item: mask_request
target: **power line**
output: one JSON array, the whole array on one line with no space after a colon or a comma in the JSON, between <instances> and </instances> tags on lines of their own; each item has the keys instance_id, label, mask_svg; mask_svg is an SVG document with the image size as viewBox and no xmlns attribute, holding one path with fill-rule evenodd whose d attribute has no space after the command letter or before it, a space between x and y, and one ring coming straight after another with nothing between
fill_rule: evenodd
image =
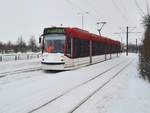
<instances>
[{"instance_id":1,"label":"power line","mask_svg":"<svg viewBox=\"0 0 150 113\"><path fill-rule=\"evenodd\" d=\"M97 12L96 6L92 3L94 2L90 2L90 0L86 0L86 4L87 2L90 6L91 9L92 7L92 9L95 14L96 15L98 15L96 17L98 17L99 14Z\"/></svg>"},{"instance_id":2,"label":"power line","mask_svg":"<svg viewBox=\"0 0 150 113\"><path fill-rule=\"evenodd\" d=\"M150 15L150 11L149 7L148 0L146 0L146 4L147 10L148 15Z\"/></svg>"},{"instance_id":3,"label":"power line","mask_svg":"<svg viewBox=\"0 0 150 113\"><path fill-rule=\"evenodd\" d=\"M138 0L134 0L135 3L137 7L142 14L143 15L139 14L142 16L145 16L145 14L143 10L139 5L137 1Z\"/></svg>"},{"instance_id":4,"label":"power line","mask_svg":"<svg viewBox=\"0 0 150 113\"><path fill-rule=\"evenodd\" d=\"M80 7L76 4L74 3L70 0L65 0L65 1L74 7L75 7L79 10L85 13L88 12L86 11Z\"/></svg>"},{"instance_id":5,"label":"power line","mask_svg":"<svg viewBox=\"0 0 150 113\"><path fill-rule=\"evenodd\" d=\"M69 4L75 8L81 11L81 12L78 13L81 13L82 15L86 14L88 12L89 15L92 15L90 16L91 19L90 19L92 21L94 20L94 21L97 21L98 17L96 12L97 12L95 9L95 8L92 8L94 11L89 10L89 8L88 8L88 11L85 10L85 9L81 8L79 5L76 4L76 3L72 2L72 0L65 0ZM89 3L89 2L86 1L86 3ZM80 4L82 4L80 0ZM91 3L90 3L90 6L91 6ZM82 17L83 18L83 16ZM88 6L88 5L87 5ZM93 6L92 7L93 7ZM90 7L91 8L91 7ZM96 23L96 22L95 22ZM82 27L83 28L83 27Z\"/></svg>"},{"instance_id":6,"label":"power line","mask_svg":"<svg viewBox=\"0 0 150 113\"><path fill-rule=\"evenodd\" d=\"M89 15L93 15L91 17L93 18L94 15L95 18L94 19L98 18L97 17L96 15L91 13L92 12L88 10L87 12L85 9L81 8L81 7L70 0L64 0L75 8L79 10L84 13L87 13L88 12Z\"/></svg>"},{"instance_id":7,"label":"power line","mask_svg":"<svg viewBox=\"0 0 150 113\"><path fill-rule=\"evenodd\" d=\"M120 14L123 19L127 22L128 22L128 21L127 17L123 14L120 8L116 3L114 0L111 0L113 4L117 10Z\"/></svg>"},{"instance_id":8,"label":"power line","mask_svg":"<svg viewBox=\"0 0 150 113\"><path fill-rule=\"evenodd\" d=\"M122 2L122 7L128 19L133 23L134 23L133 18L132 19L131 15L129 15L128 11L125 5L125 2L124 4L122 0L118 0L120 1L121 4Z\"/></svg>"}]
</instances>

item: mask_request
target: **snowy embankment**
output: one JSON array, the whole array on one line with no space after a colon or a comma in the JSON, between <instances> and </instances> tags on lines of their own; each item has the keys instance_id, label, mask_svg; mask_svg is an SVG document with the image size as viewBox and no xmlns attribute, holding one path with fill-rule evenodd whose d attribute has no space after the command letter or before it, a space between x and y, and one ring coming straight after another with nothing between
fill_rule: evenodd
<instances>
[{"instance_id":1,"label":"snowy embankment","mask_svg":"<svg viewBox=\"0 0 150 113\"><path fill-rule=\"evenodd\" d=\"M41 57L41 52L37 53L32 52L22 53L18 52L20 53L14 53L4 54L0 54L0 62L14 61L17 60L27 60Z\"/></svg>"},{"instance_id":2,"label":"snowy embankment","mask_svg":"<svg viewBox=\"0 0 150 113\"><path fill-rule=\"evenodd\" d=\"M141 79L138 70L138 56L133 54L132 54L135 58L135 59L124 71L120 73L121 75L113 80L110 84L106 85L103 89L96 94L90 99L74 113L150 113L150 83ZM131 57L131 53L130 56L128 57Z\"/></svg>"},{"instance_id":3,"label":"snowy embankment","mask_svg":"<svg viewBox=\"0 0 150 113\"><path fill-rule=\"evenodd\" d=\"M139 78L138 70L138 58L136 54L131 54L127 57L123 55L117 58L112 59L101 63L75 70L57 73L49 74L41 71L39 72L31 72L22 74L25 76L30 74L37 75L37 77L33 77L25 79L22 79L5 84L0 83L0 113L26 113L30 112L41 113L66 113L70 112L83 113L140 113L148 113L150 112L149 108L150 104L150 95L148 95L150 91L150 85L146 82ZM95 93L91 96L90 96L96 89L100 89ZM114 78L106 84L105 83L111 79ZM100 74L102 76L95 77ZM105 85L101 88L98 88L103 85ZM78 108L73 111L71 111L75 108ZM81 106L77 107L80 103Z\"/></svg>"},{"instance_id":4,"label":"snowy embankment","mask_svg":"<svg viewBox=\"0 0 150 113\"><path fill-rule=\"evenodd\" d=\"M13 72L16 71L22 70L33 69L39 69L40 67L40 59L39 59L35 58L37 59L23 60L12 61L4 62L0 62L0 77L2 73L12 72L13 70Z\"/></svg>"}]
</instances>

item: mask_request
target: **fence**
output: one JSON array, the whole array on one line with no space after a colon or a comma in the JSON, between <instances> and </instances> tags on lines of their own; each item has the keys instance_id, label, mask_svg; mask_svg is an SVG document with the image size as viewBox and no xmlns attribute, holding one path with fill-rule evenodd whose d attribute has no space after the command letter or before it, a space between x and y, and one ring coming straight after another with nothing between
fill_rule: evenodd
<instances>
[{"instance_id":1,"label":"fence","mask_svg":"<svg viewBox=\"0 0 150 113\"><path fill-rule=\"evenodd\" d=\"M41 57L41 53L34 53L26 54L28 53L23 53L21 54L0 54L0 62L7 61L21 60L26 60L30 59L39 58Z\"/></svg>"}]
</instances>

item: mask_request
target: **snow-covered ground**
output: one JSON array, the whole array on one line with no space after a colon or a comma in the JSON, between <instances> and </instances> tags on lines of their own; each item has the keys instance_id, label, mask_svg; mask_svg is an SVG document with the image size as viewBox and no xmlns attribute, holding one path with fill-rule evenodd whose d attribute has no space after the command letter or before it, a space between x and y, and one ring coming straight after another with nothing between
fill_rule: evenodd
<instances>
[{"instance_id":1,"label":"snow-covered ground","mask_svg":"<svg viewBox=\"0 0 150 113\"><path fill-rule=\"evenodd\" d=\"M41 57L41 52L37 53L31 52L23 53L17 52L19 53L14 53L4 54L0 54L0 62L4 62L11 61L19 60L32 59Z\"/></svg>"},{"instance_id":2,"label":"snow-covered ground","mask_svg":"<svg viewBox=\"0 0 150 113\"><path fill-rule=\"evenodd\" d=\"M12 61L4 62L0 62L0 74L3 73L15 71L20 70L32 69L36 68L40 68L40 59L32 59L30 60L22 60Z\"/></svg>"},{"instance_id":3,"label":"snow-covered ground","mask_svg":"<svg viewBox=\"0 0 150 113\"><path fill-rule=\"evenodd\" d=\"M46 72L39 70L30 72L11 75L4 77L0 78L0 113L27 113L31 112L40 113L69 113L73 112L78 113L150 113L150 84L146 82L139 78L138 67L138 56L135 54L129 54L129 56L121 55L120 57L93 65L79 69L70 71L66 71L57 73ZM35 59L37 60L31 61L10 62L8 63L0 64L0 72L12 70L17 70L22 68L33 67L40 67L39 59Z\"/></svg>"}]
</instances>

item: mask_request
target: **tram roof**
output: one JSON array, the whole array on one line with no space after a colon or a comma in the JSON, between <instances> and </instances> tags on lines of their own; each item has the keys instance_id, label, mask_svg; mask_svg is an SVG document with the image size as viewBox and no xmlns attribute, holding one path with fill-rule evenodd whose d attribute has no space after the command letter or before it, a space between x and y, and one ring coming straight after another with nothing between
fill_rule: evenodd
<instances>
[{"instance_id":1,"label":"tram roof","mask_svg":"<svg viewBox=\"0 0 150 113\"><path fill-rule=\"evenodd\" d=\"M106 43L112 45L118 45L121 43L118 41L116 41L106 37L97 35L89 32L88 31L73 27L74 28L64 27L48 27L50 28L45 28L45 30L48 29L64 29L66 33L66 35L70 34L73 38L83 39L86 40L90 40L98 42Z\"/></svg>"},{"instance_id":2,"label":"tram roof","mask_svg":"<svg viewBox=\"0 0 150 113\"><path fill-rule=\"evenodd\" d=\"M116 41L106 37L97 35L84 30L77 28L70 28L69 30L71 33L73 38L77 38L86 40L90 40L94 41L99 42L110 44L116 45L120 43L119 41Z\"/></svg>"}]
</instances>

